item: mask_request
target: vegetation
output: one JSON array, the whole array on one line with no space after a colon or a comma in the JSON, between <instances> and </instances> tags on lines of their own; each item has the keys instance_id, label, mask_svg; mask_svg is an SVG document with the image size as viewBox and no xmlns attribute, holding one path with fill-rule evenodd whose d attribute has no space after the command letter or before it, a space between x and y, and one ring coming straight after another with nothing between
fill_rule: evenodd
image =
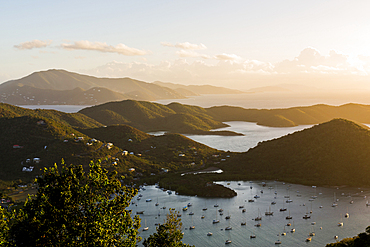
<instances>
[{"instance_id":1,"label":"vegetation","mask_svg":"<svg viewBox=\"0 0 370 247\"><path fill-rule=\"evenodd\" d=\"M167 216L166 222L164 224L160 224L156 229L157 231L146 239L144 240L143 245L146 247L185 247L190 246L181 242L183 235L181 229L182 227L181 218L177 217L177 212L171 211Z\"/></svg>"},{"instance_id":2,"label":"vegetation","mask_svg":"<svg viewBox=\"0 0 370 247\"><path fill-rule=\"evenodd\" d=\"M346 238L336 243L331 243L326 245L326 247L361 247L370 246L370 226L368 227L367 227L365 232L363 233L357 234L359 235L352 238Z\"/></svg>"},{"instance_id":3,"label":"vegetation","mask_svg":"<svg viewBox=\"0 0 370 247\"><path fill-rule=\"evenodd\" d=\"M35 180L39 188L37 194L26 201L24 205L9 222L2 218L0 223L6 227L2 234L3 240L9 235L8 241L16 246L135 246L140 225L140 220L137 216L131 218L130 212L126 210L131 200L137 191L133 189L123 186L116 172L109 172L102 168L100 164L91 162L88 172L84 172L82 166L72 165L68 166L63 163L61 168L56 167L45 168L43 174ZM0 212L4 215L4 209Z\"/></svg>"},{"instance_id":4,"label":"vegetation","mask_svg":"<svg viewBox=\"0 0 370 247\"><path fill-rule=\"evenodd\" d=\"M370 174L370 132L363 126L347 120L341 119L335 119L329 122L324 123L302 131L296 132L280 138L260 143L255 147L251 149L247 152L233 157L225 163L219 165L224 171L223 176L229 176L235 179L260 179L283 180L288 182L315 185L336 185L365 186L370 185L368 178Z\"/></svg>"},{"instance_id":5,"label":"vegetation","mask_svg":"<svg viewBox=\"0 0 370 247\"><path fill-rule=\"evenodd\" d=\"M231 134L238 135L236 133L228 132L209 132L209 130L217 128L226 127L227 125L213 119L213 117L209 116L203 108L194 106L188 106L177 103L173 103L166 106L160 104L141 101L126 100L119 102L112 102L83 109L79 112L105 125L126 124L145 132L162 131L166 131L174 133L205 134L233 135Z\"/></svg>"},{"instance_id":6,"label":"vegetation","mask_svg":"<svg viewBox=\"0 0 370 247\"><path fill-rule=\"evenodd\" d=\"M295 107L283 109L245 109L240 107L224 106L217 106L206 109L208 114L216 120L223 122L228 121L240 121L255 122L260 125L275 127L288 127L300 125L307 125L323 123L331 120L335 118L342 118L363 123L370 123L370 105L351 104L347 104L340 106L331 106L322 104L304 107Z\"/></svg>"}]
</instances>

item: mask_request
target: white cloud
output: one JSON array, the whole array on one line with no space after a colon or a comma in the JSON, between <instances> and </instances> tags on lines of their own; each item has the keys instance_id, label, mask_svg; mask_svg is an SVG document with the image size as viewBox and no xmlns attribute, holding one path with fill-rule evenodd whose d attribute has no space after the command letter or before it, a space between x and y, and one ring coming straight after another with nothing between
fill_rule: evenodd
<instances>
[{"instance_id":1,"label":"white cloud","mask_svg":"<svg viewBox=\"0 0 370 247\"><path fill-rule=\"evenodd\" d=\"M161 42L161 45L169 47L174 47L183 49L188 50L198 50L207 49L207 47L203 44L202 43L198 45L199 44L193 44L189 42L179 43L174 44L167 42Z\"/></svg>"},{"instance_id":2,"label":"white cloud","mask_svg":"<svg viewBox=\"0 0 370 247\"><path fill-rule=\"evenodd\" d=\"M203 54L198 53L193 51L179 50L181 51L177 51L176 54L180 57L197 57L205 59L209 59L210 57L210 56Z\"/></svg>"},{"instance_id":3,"label":"white cloud","mask_svg":"<svg viewBox=\"0 0 370 247\"><path fill-rule=\"evenodd\" d=\"M49 46L52 42L51 40L45 41L38 40L34 40L32 41L25 42L18 44L20 45L14 45L14 47L20 50L29 50L35 48L43 48Z\"/></svg>"},{"instance_id":4,"label":"white cloud","mask_svg":"<svg viewBox=\"0 0 370 247\"><path fill-rule=\"evenodd\" d=\"M222 53L224 54L219 54L214 56L215 59L220 60L228 60L230 61L241 60L242 58L234 54L228 54Z\"/></svg>"},{"instance_id":5,"label":"white cloud","mask_svg":"<svg viewBox=\"0 0 370 247\"><path fill-rule=\"evenodd\" d=\"M134 48L129 47L123 44L119 44L115 46L108 45L107 43L99 42L92 42L85 40L81 40L83 41L75 41L74 44L70 44L62 43L61 47L68 50L89 50L102 52L107 53L117 53L122 55L131 56L144 55L148 54L148 52L143 50L141 50Z\"/></svg>"}]
</instances>

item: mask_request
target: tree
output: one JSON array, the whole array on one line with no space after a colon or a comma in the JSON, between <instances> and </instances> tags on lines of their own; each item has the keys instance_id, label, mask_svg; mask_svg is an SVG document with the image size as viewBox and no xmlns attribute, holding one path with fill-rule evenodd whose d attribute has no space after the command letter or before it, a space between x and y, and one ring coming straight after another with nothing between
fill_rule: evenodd
<instances>
[{"instance_id":1,"label":"tree","mask_svg":"<svg viewBox=\"0 0 370 247\"><path fill-rule=\"evenodd\" d=\"M0 207L0 246L10 246L9 239L10 221L11 218L14 217L14 212L7 212L9 211L5 208L1 206Z\"/></svg>"},{"instance_id":2,"label":"tree","mask_svg":"<svg viewBox=\"0 0 370 247\"><path fill-rule=\"evenodd\" d=\"M11 238L16 246L135 246L140 225L140 220L137 215L132 219L130 213L126 208L137 191L122 185L115 172L108 173L99 163L90 162L89 171L85 173L82 166L72 165L68 166L62 161L60 172L57 166L45 168L43 174L35 180L39 187L37 194L26 201L23 208L17 212L17 218L10 230Z\"/></svg>"},{"instance_id":3,"label":"tree","mask_svg":"<svg viewBox=\"0 0 370 247\"><path fill-rule=\"evenodd\" d=\"M191 247L189 245L182 243L181 239L183 238L183 234L181 230L182 225L181 220L177 215L175 211L170 210L170 214L167 214L167 218L164 224L160 224L157 228L157 232L152 234L148 238L144 240L143 245L146 247Z\"/></svg>"}]
</instances>

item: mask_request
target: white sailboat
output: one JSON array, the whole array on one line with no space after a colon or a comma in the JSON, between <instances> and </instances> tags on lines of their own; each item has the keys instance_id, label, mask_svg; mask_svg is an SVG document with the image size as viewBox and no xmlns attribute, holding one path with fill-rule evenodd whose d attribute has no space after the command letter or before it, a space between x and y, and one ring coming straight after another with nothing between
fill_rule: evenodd
<instances>
[{"instance_id":1,"label":"white sailboat","mask_svg":"<svg viewBox=\"0 0 370 247\"><path fill-rule=\"evenodd\" d=\"M338 205L336 202L337 202L336 197L335 191L334 193L334 200L332 206L333 207L339 206Z\"/></svg>"},{"instance_id":2,"label":"white sailboat","mask_svg":"<svg viewBox=\"0 0 370 247\"><path fill-rule=\"evenodd\" d=\"M147 227L146 218L145 221L145 228L144 226L143 231L145 231L149 230L149 227Z\"/></svg>"}]
</instances>

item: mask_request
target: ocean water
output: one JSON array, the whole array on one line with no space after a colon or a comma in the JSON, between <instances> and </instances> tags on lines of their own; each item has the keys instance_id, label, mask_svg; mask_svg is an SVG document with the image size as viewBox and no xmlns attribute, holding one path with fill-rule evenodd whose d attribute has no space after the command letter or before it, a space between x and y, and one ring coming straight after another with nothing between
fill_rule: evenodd
<instances>
[{"instance_id":1,"label":"ocean water","mask_svg":"<svg viewBox=\"0 0 370 247\"><path fill-rule=\"evenodd\" d=\"M324 246L328 243L335 242L334 236L338 236L339 240L347 237L351 237L365 231L366 227L370 225L370 207L366 206L367 199L363 198L370 196L370 188L329 188L319 187L315 188L294 184L283 184L283 182L266 181L267 186L263 187L261 181L232 181L229 185L225 182L220 183L235 190L238 195L230 199L203 198L175 195L175 193L169 194L153 186L145 186L146 190L138 193L143 195L140 201L135 197L129 208L134 215L138 211L144 211L144 215L140 215L142 222L142 227L140 231L140 236L145 239L156 230L155 223L163 223L170 208L174 208L181 214L182 228L184 235L183 242L189 244L197 246L225 246L225 242L228 238L233 242L228 246L275 246L275 241L279 240L282 242L281 246ZM259 210L262 214L261 227L254 227L258 222L252 220L258 216ZM310 232L315 232L311 242L304 242ZM331 206L334 200L334 192L338 200L336 208ZM261 196L254 202L248 202L255 194ZM265 216L265 212L270 208L274 216ZM186 211L181 210L189 203L193 205ZM289 196L293 202L287 204L285 196ZM141 231L144 226L149 226L149 231ZM302 219L307 212L311 219ZM242 209L238 207L243 205L247 212L242 213ZM218 211L221 207L224 211L222 217ZM221 220L218 224L211 223L215 219ZM285 220L289 213L293 220ZM297 230L293 233L289 232L293 226ZM318 197L312 201L309 201L314 194ZM286 212L280 212L280 208L287 208ZM347 212L351 215L348 219L344 217ZM256 239L250 239L251 234L256 235ZM225 219L226 214L231 216L230 220ZM228 231L224 229L229 226L233 229ZM212 232L213 236L207 236L207 232ZM188 230L193 224L196 229ZM246 222L245 226L241 226L241 222ZM343 222L343 226L338 226L339 222ZM286 236L281 236L282 232L286 232ZM146 199L151 199L151 202L146 202ZM158 200L159 206L154 206ZM286 226L289 221L292 226ZM217 203L219 207L213 207ZM192 211L194 215L188 215ZM275 201L275 205L270 204ZM206 207L206 211L201 210ZM204 219L200 218L204 214ZM351 199L354 203L350 204Z\"/></svg>"}]
</instances>

